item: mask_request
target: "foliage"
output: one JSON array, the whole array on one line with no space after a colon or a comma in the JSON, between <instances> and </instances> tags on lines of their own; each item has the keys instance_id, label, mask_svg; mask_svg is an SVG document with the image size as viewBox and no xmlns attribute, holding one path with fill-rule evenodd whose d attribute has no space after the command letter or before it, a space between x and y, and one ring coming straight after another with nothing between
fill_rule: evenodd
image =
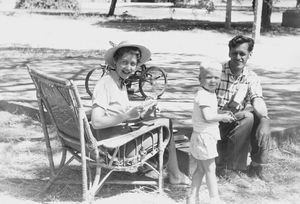
<instances>
[{"instance_id":1,"label":"foliage","mask_svg":"<svg viewBox=\"0 0 300 204\"><path fill-rule=\"evenodd\" d=\"M211 12L215 10L215 6L213 0L195 0L197 1L191 0L187 0L186 3L182 2L183 1L174 0L174 7L185 7L192 8L205 9L209 12Z\"/></svg>"},{"instance_id":2,"label":"foliage","mask_svg":"<svg viewBox=\"0 0 300 204\"><path fill-rule=\"evenodd\" d=\"M15 8L30 9L66 9L77 10L79 9L79 5L77 0L17 0Z\"/></svg>"}]
</instances>

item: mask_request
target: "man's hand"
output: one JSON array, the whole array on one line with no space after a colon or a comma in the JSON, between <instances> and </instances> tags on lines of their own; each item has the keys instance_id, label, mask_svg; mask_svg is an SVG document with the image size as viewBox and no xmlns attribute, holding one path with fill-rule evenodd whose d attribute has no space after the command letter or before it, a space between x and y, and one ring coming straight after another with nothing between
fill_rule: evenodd
<instances>
[{"instance_id":1,"label":"man's hand","mask_svg":"<svg viewBox=\"0 0 300 204\"><path fill-rule=\"evenodd\" d=\"M261 147L267 147L269 146L270 132L270 120L265 118L261 118L257 129L256 136L256 137L258 141L258 146Z\"/></svg>"}]
</instances>

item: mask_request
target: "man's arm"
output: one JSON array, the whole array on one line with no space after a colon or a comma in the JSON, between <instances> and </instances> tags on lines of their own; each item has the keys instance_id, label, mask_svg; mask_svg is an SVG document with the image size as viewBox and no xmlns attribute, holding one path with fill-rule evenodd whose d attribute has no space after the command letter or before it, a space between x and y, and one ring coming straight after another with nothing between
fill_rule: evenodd
<instances>
[{"instance_id":1,"label":"man's arm","mask_svg":"<svg viewBox=\"0 0 300 204\"><path fill-rule=\"evenodd\" d=\"M268 116L268 112L267 107L263 99L263 98L258 97L253 99L253 108L255 113L260 119Z\"/></svg>"},{"instance_id":2,"label":"man's arm","mask_svg":"<svg viewBox=\"0 0 300 204\"><path fill-rule=\"evenodd\" d=\"M265 103L263 99L264 98L255 98L253 101L253 106L255 114L257 115L260 120L260 122L256 132L256 137L258 141L258 145L262 147L263 146L268 146L268 144L270 133L270 120L268 116L268 111Z\"/></svg>"}]
</instances>

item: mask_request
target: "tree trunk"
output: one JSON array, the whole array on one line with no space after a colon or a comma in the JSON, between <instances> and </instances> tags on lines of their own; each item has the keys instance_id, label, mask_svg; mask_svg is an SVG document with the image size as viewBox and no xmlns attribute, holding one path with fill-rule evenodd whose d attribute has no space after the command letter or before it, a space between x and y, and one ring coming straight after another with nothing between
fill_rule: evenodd
<instances>
[{"instance_id":1,"label":"tree trunk","mask_svg":"<svg viewBox=\"0 0 300 204\"><path fill-rule=\"evenodd\" d=\"M111 3L108 15L106 16L110 16L114 15L115 8L116 6L117 0L111 0Z\"/></svg>"},{"instance_id":2,"label":"tree trunk","mask_svg":"<svg viewBox=\"0 0 300 204\"><path fill-rule=\"evenodd\" d=\"M261 27L265 29L270 29L271 27L271 18L272 10L273 0L263 0L262 12L261 21ZM253 0L252 3L252 7L255 8L255 0ZM300 0L296 0L298 1Z\"/></svg>"},{"instance_id":3,"label":"tree trunk","mask_svg":"<svg viewBox=\"0 0 300 204\"><path fill-rule=\"evenodd\" d=\"M271 27L271 22L272 6L273 0L264 0L263 3L262 13L262 17L261 26L266 29L270 29Z\"/></svg>"},{"instance_id":4,"label":"tree trunk","mask_svg":"<svg viewBox=\"0 0 300 204\"><path fill-rule=\"evenodd\" d=\"M229 29L231 28L231 20L232 4L232 0L227 0L226 5L226 13L225 26L228 30Z\"/></svg>"},{"instance_id":5,"label":"tree trunk","mask_svg":"<svg viewBox=\"0 0 300 204\"><path fill-rule=\"evenodd\" d=\"M260 38L261 25L261 21L262 9L263 0L254 0L256 3L257 4L254 9L254 19L252 31L252 36L255 42L258 42Z\"/></svg>"},{"instance_id":6,"label":"tree trunk","mask_svg":"<svg viewBox=\"0 0 300 204\"><path fill-rule=\"evenodd\" d=\"M296 8L300 8L300 0L297 0Z\"/></svg>"}]
</instances>

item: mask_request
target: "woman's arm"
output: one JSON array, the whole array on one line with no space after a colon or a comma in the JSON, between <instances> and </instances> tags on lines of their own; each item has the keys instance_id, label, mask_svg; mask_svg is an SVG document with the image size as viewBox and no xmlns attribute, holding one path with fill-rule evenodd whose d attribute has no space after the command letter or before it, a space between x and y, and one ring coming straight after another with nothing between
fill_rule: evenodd
<instances>
[{"instance_id":1,"label":"woman's arm","mask_svg":"<svg viewBox=\"0 0 300 204\"><path fill-rule=\"evenodd\" d=\"M101 107L95 107L92 109L91 122L94 129L101 129L113 126L115 126L125 121L126 121L128 116L125 114L119 114L115 116L107 116L105 110Z\"/></svg>"},{"instance_id":2,"label":"woman's arm","mask_svg":"<svg viewBox=\"0 0 300 204\"><path fill-rule=\"evenodd\" d=\"M135 120L140 117L140 112L142 111L142 107L138 106L132 108L127 111L128 112L123 113L119 113L115 115L107 115L105 111L102 107L98 106L97 107L93 107L92 111L91 120L92 125L94 129L101 129L110 127L115 126L123 122L130 120Z\"/></svg>"}]
</instances>

